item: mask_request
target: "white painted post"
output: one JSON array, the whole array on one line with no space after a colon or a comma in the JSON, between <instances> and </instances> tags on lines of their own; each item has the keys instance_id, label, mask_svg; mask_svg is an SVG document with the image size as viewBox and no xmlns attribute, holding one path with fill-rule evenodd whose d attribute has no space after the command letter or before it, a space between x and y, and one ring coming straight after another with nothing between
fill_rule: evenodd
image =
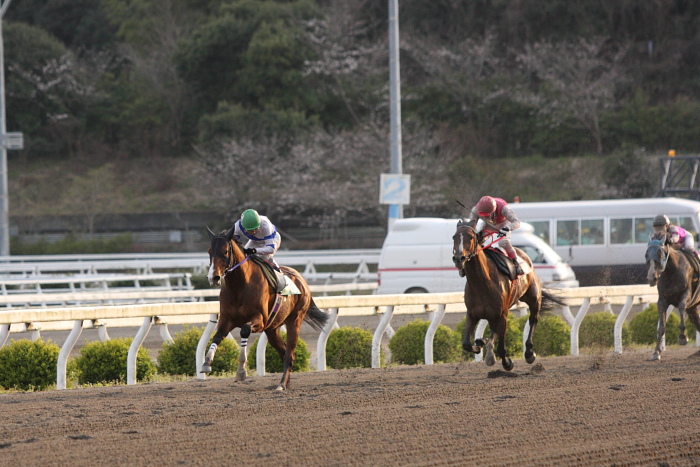
<instances>
[{"instance_id":1,"label":"white painted post","mask_svg":"<svg viewBox=\"0 0 700 467\"><path fill-rule=\"evenodd\" d=\"M371 364L372 368L379 368L381 362L380 358L381 344L381 338L393 315L394 306L392 305L387 306L378 326L374 333L372 343L372 351Z\"/></svg>"},{"instance_id":2,"label":"white painted post","mask_svg":"<svg viewBox=\"0 0 700 467\"><path fill-rule=\"evenodd\" d=\"M424 345L424 360L426 365L433 365L433 343L435 334L445 314L446 304L439 304L437 311L433 315L430 325L426 333Z\"/></svg>"},{"instance_id":3,"label":"white painted post","mask_svg":"<svg viewBox=\"0 0 700 467\"><path fill-rule=\"evenodd\" d=\"M208 346L209 340L214 332L218 321L218 314L210 314L209 321L203 332L203 333L199 340L196 352L196 379L204 380L206 378L206 374L201 372Z\"/></svg>"},{"instance_id":4,"label":"white painted post","mask_svg":"<svg viewBox=\"0 0 700 467\"><path fill-rule=\"evenodd\" d=\"M137 367L136 363L137 359L138 351L152 325L152 319L150 316L143 319L143 323L133 340L128 351L127 362L127 385L135 385L137 376L136 371Z\"/></svg>"},{"instance_id":5,"label":"white painted post","mask_svg":"<svg viewBox=\"0 0 700 467\"><path fill-rule=\"evenodd\" d=\"M60 390L66 389L66 371L68 358L70 353L82 332L83 320L76 320L72 330L66 340L59 353L57 365L57 389Z\"/></svg>"},{"instance_id":6,"label":"white painted post","mask_svg":"<svg viewBox=\"0 0 700 467\"><path fill-rule=\"evenodd\" d=\"M575 318L571 312L569 306L563 306L561 309L563 318L564 318L569 326L573 326L573 324L575 320Z\"/></svg>"},{"instance_id":7,"label":"white painted post","mask_svg":"<svg viewBox=\"0 0 700 467\"><path fill-rule=\"evenodd\" d=\"M261 333L258 342L256 350L256 374L259 376L263 376L266 374L265 361L265 355L266 347L268 340L266 333Z\"/></svg>"},{"instance_id":8,"label":"white painted post","mask_svg":"<svg viewBox=\"0 0 700 467\"><path fill-rule=\"evenodd\" d=\"M488 323L487 321L482 319L477 325L475 332L474 340L478 339L483 338L483 334ZM475 354L475 362L483 362L484 349L478 354Z\"/></svg>"},{"instance_id":9,"label":"white painted post","mask_svg":"<svg viewBox=\"0 0 700 467\"><path fill-rule=\"evenodd\" d=\"M317 342L317 371L326 371L326 346L329 335L336 325L338 317L338 308L331 308L328 322L321 332Z\"/></svg>"},{"instance_id":10,"label":"white painted post","mask_svg":"<svg viewBox=\"0 0 700 467\"><path fill-rule=\"evenodd\" d=\"M585 297L583 302L576 316L570 332L570 350L572 356L579 356L579 329L582 322L589 309L590 305L590 297Z\"/></svg>"},{"instance_id":11,"label":"white painted post","mask_svg":"<svg viewBox=\"0 0 700 467\"><path fill-rule=\"evenodd\" d=\"M1 325L0 326L0 348L2 348L6 343L9 337L10 331L10 325L8 324L3 324Z\"/></svg>"},{"instance_id":12,"label":"white painted post","mask_svg":"<svg viewBox=\"0 0 700 467\"><path fill-rule=\"evenodd\" d=\"M617 318L614 329L614 352L618 354L622 354L622 329L628 315L631 309L633 304L634 296L630 295L631 296L627 296L625 304L620 312Z\"/></svg>"}]
</instances>

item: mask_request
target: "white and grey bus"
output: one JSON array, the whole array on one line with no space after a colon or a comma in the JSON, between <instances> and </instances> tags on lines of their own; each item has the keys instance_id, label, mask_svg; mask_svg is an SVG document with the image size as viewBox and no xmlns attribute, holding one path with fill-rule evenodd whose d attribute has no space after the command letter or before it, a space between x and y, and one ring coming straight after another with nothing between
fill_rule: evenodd
<instances>
[{"instance_id":1,"label":"white and grey bus","mask_svg":"<svg viewBox=\"0 0 700 467\"><path fill-rule=\"evenodd\" d=\"M666 214L674 224L683 227L696 237L700 229L700 202L686 199L666 197L662 198L569 201L555 202L508 203L521 221L525 221L533 226L535 234L547 242L574 270L581 286L645 283L644 265L646 248L654 217L659 214Z\"/></svg>"}]
</instances>

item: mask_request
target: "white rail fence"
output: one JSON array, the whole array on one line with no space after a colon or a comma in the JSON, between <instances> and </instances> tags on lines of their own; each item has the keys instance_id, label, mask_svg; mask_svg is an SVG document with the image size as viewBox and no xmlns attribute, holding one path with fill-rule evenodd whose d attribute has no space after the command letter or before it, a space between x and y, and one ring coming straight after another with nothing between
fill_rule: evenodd
<instances>
[{"instance_id":1,"label":"white rail fence","mask_svg":"<svg viewBox=\"0 0 700 467\"><path fill-rule=\"evenodd\" d=\"M127 384L136 384L136 354L153 325L159 326L162 339L167 342L173 341L167 329L167 324L207 323L196 352L197 378L204 379L200 372L208 341L214 331L218 316L218 302L170 303L134 305L0 311L0 347L5 345L11 332L31 332L33 339L39 338L41 330L71 330L60 351L57 369L57 389L66 389L66 366L69 355L84 328L97 328L100 339L108 340L107 327L139 327L127 356ZM382 336L394 334L390 324L393 315L399 313L420 313L437 305L437 310L431 313L431 323L425 337L425 365L433 364L433 342L436 331L446 312L465 312L462 293L442 294L371 295L320 297L315 299L318 306L329 311L331 318L319 336L317 344L317 369L323 372L326 368L325 348L329 334L336 325L339 316L353 316L381 315L380 322L374 331L372 345L372 368L380 367L380 349ZM590 287L557 291L557 295L569 304L561 313L571 326L571 355L578 355L578 332L580 324L592 305L603 305L612 312L612 305L622 305L614 330L615 352L622 353L621 329L633 304L645 304L657 299L655 289L642 285L630 286ZM264 349L267 342L262 333L256 350L258 375L265 375ZM484 326L481 321L477 329L477 337L482 337ZM576 315L571 314L571 307L579 306ZM699 334L695 344L700 346ZM214 290L200 292L219 292Z\"/></svg>"},{"instance_id":2,"label":"white rail fence","mask_svg":"<svg viewBox=\"0 0 700 467\"><path fill-rule=\"evenodd\" d=\"M0 277L5 276L29 277L50 274L95 274L133 271L138 274L144 274L177 270L189 270L192 274L205 275L209 266L209 258L206 252L198 253L102 254L70 255L28 255L0 256ZM279 264L297 268L308 281L325 281L329 283L334 280L377 281L377 272L370 272L370 266L377 266L381 249L344 249L342 250L281 250L276 253L275 258ZM356 265L355 271L345 272L318 272L319 267L330 265Z\"/></svg>"}]
</instances>

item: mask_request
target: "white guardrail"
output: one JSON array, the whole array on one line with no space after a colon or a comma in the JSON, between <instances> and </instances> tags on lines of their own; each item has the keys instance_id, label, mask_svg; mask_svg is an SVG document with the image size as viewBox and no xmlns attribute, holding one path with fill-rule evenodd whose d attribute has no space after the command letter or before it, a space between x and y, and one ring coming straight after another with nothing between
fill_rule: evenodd
<instances>
[{"instance_id":1,"label":"white guardrail","mask_svg":"<svg viewBox=\"0 0 700 467\"><path fill-rule=\"evenodd\" d=\"M127 356L127 384L136 384L136 355L152 325L159 325L162 339L167 342L173 341L167 329L167 324L207 323L196 352L197 379L205 376L199 373L209 339L214 332L218 316L218 301L200 302L42 309L0 311L0 347L5 345L11 332L32 332L32 339L38 339L41 331L72 330L60 351L57 369L57 389L66 389L66 366L69 355L84 328L96 328L101 340L108 340L107 327L139 327ZM321 297L314 298L318 306L329 311L330 320L320 334L317 345L317 369L323 372L326 368L325 346L330 332L337 325L338 315L351 316L382 315L373 335L372 348L372 368L380 367L379 351L383 334L394 335L389 322L395 313L420 313L437 304L437 310L431 313L431 323L425 337L425 365L433 364L433 341L435 333L446 312L465 312L462 293L441 294L370 295ZM557 296L569 304L562 308L562 316L571 324L571 355L578 356L578 333L580 325L592 304L603 305L612 312L611 305L623 305L614 327L614 352L622 353L621 331L628 314L634 304L645 304L657 300L656 290L646 285L590 287L556 290ZM262 333L256 351L258 375L265 375L265 356L266 336ZM210 290L169 292L173 294L189 294L196 292L209 296L219 290ZM482 337L486 323L482 320L477 327L476 336ZM571 306L579 306L576 316L571 313ZM700 346L699 334L696 344Z\"/></svg>"}]
</instances>

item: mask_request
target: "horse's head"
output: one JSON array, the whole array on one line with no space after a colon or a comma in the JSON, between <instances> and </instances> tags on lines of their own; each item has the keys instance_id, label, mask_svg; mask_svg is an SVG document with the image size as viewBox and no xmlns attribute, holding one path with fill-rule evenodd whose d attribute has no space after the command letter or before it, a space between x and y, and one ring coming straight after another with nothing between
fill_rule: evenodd
<instances>
[{"instance_id":1,"label":"horse's head","mask_svg":"<svg viewBox=\"0 0 700 467\"><path fill-rule=\"evenodd\" d=\"M650 286L654 287L657 283L660 275L664 272L668 258L668 253L663 240L652 237L648 243L648 245L645 256L648 271L647 273L647 277Z\"/></svg>"},{"instance_id":2,"label":"horse's head","mask_svg":"<svg viewBox=\"0 0 700 467\"><path fill-rule=\"evenodd\" d=\"M474 229L474 225L463 220L459 220L456 231L453 237L453 262L458 270L461 277L465 276L464 268L465 264L475 256L478 252L479 241L478 236Z\"/></svg>"},{"instance_id":3,"label":"horse's head","mask_svg":"<svg viewBox=\"0 0 700 467\"><path fill-rule=\"evenodd\" d=\"M210 266L207 278L211 286L221 286L221 281L227 271L233 265L236 260L236 255L241 254L236 247L233 237L235 226L232 226L229 230L215 235L207 226L207 230L211 241L210 246L208 251L210 259Z\"/></svg>"}]
</instances>

